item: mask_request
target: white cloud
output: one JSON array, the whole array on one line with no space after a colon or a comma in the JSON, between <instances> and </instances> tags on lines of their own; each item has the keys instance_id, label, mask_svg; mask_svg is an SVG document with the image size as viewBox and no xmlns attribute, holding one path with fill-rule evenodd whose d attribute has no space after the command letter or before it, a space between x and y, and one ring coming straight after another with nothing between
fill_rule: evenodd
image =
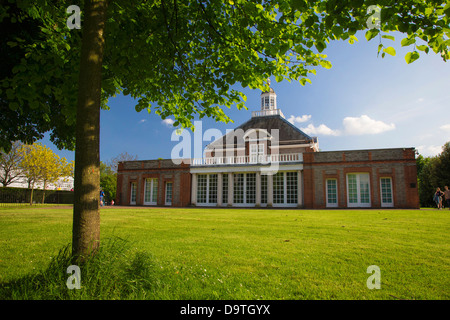
<instances>
[{"instance_id":1,"label":"white cloud","mask_svg":"<svg viewBox=\"0 0 450 320\"><path fill-rule=\"evenodd\" d=\"M445 131L450 132L450 124L448 124L440 126L440 129Z\"/></svg>"},{"instance_id":2,"label":"white cloud","mask_svg":"<svg viewBox=\"0 0 450 320\"><path fill-rule=\"evenodd\" d=\"M162 119L162 123L169 127L172 127L175 121L173 119L167 118L163 120Z\"/></svg>"},{"instance_id":3,"label":"white cloud","mask_svg":"<svg viewBox=\"0 0 450 320\"><path fill-rule=\"evenodd\" d=\"M372 119L366 115L363 115L359 117L347 117L343 119L344 132L349 135L377 134L395 129L395 124L391 123L391 124L384 123L384 122Z\"/></svg>"},{"instance_id":4,"label":"white cloud","mask_svg":"<svg viewBox=\"0 0 450 320\"><path fill-rule=\"evenodd\" d=\"M301 128L302 131L309 135L328 135L337 136L341 133L337 130L333 130L326 126L327 125L322 124L317 127L316 128L313 124L309 124L306 128Z\"/></svg>"},{"instance_id":5,"label":"white cloud","mask_svg":"<svg viewBox=\"0 0 450 320\"><path fill-rule=\"evenodd\" d=\"M432 145L425 146L421 145L422 146L417 146L416 148L419 152L422 155L426 157L431 156L435 156L441 153L442 151L442 146L438 146Z\"/></svg>"},{"instance_id":6,"label":"white cloud","mask_svg":"<svg viewBox=\"0 0 450 320\"><path fill-rule=\"evenodd\" d=\"M141 124L147 121L146 119L141 119L139 122L139 124Z\"/></svg>"},{"instance_id":7,"label":"white cloud","mask_svg":"<svg viewBox=\"0 0 450 320\"><path fill-rule=\"evenodd\" d=\"M306 121L310 120L312 116L310 115L304 115L295 117L294 115L291 115L288 120L291 124L300 123L306 122Z\"/></svg>"}]
</instances>

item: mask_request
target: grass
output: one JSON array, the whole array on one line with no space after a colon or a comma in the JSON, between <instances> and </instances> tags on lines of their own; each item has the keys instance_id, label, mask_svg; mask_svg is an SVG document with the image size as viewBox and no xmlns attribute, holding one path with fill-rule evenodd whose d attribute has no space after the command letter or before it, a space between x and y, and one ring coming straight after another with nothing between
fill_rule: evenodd
<instances>
[{"instance_id":1,"label":"grass","mask_svg":"<svg viewBox=\"0 0 450 320\"><path fill-rule=\"evenodd\" d=\"M94 267L82 266L82 290L68 290L66 285L69 254L64 249L71 241L72 210L63 208L33 208L4 209L0 211L0 298L13 299L229 299L419 299L449 299L450 247L448 237L450 226L450 210L290 210L166 208L101 208L102 248ZM381 272L381 290L368 290L366 283L368 278L367 267L377 265Z\"/></svg>"}]
</instances>

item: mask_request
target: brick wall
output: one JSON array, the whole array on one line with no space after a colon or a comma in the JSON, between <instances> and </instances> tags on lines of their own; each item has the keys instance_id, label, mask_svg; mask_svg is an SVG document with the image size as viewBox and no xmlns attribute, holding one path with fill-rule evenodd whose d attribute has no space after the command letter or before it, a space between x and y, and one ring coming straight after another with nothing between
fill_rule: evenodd
<instances>
[{"instance_id":1,"label":"brick wall","mask_svg":"<svg viewBox=\"0 0 450 320\"><path fill-rule=\"evenodd\" d=\"M165 199L167 182L171 182L173 190L172 195L172 206L179 207L188 206L190 202L191 178L189 170L189 164L183 163L180 165L175 164L169 159L159 160L131 161L120 163L118 169L116 201L117 205L129 205L131 194L131 183L136 183L137 188L136 201L136 205L144 205L145 179L150 178L158 178L158 189L157 206L165 206Z\"/></svg>"},{"instance_id":2,"label":"brick wall","mask_svg":"<svg viewBox=\"0 0 450 320\"><path fill-rule=\"evenodd\" d=\"M351 173L368 173L370 180L370 190L371 208L381 208L380 180L382 177L391 178L393 193L393 204L395 208L419 208L419 202L417 186L417 174L414 148L399 148L397 149L387 149L365 150L322 152L304 154L304 204L306 208L326 208L326 179L337 179L338 197L338 208L347 208L347 175Z\"/></svg>"}]
</instances>

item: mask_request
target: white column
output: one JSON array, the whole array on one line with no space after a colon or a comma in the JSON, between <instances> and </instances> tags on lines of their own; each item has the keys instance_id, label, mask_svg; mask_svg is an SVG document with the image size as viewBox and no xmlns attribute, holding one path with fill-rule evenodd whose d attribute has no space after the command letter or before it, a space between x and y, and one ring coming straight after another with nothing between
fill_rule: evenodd
<instances>
[{"instance_id":1,"label":"white column","mask_svg":"<svg viewBox=\"0 0 450 320\"><path fill-rule=\"evenodd\" d=\"M273 205L273 174L271 173L269 173L267 177L267 205L268 207L272 207Z\"/></svg>"},{"instance_id":2,"label":"white column","mask_svg":"<svg viewBox=\"0 0 450 320\"><path fill-rule=\"evenodd\" d=\"M298 170L297 191L298 189L298 207L302 207L303 205L303 193L302 174L302 170Z\"/></svg>"},{"instance_id":3,"label":"white column","mask_svg":"<svg viewBox=\"0 0 450 320\"><path fill-rule=\"evenodd\" d=\"M195 173L192 174L192 178L191 199L191 204L195 206L196 205L197 195L197 174Z\"/></svg>"},{"instance_id":4,"label":"white column","mask_svg":"<svg viewBox=\"0 0 450 320\"><path fill-rule=\"evenodd\" d=\"M233 176L234 178L233 173L228 173L228 206L232 206L233 204L233 187L234 183Z\"/></svg>"},{"instance_id":5,"label":"white column","mask_svg":"<svg viewBox=\"0 0 450 320\"><path fill-rule=\"evenodd\" d=\"M217 186L217 206L222 206L222 198L223 182L222 173L218 173Z\"/></svg>"},{"instance_id":6,"label":"white column","mask_svg":"<svg viewBox=\"0 0 450 320\"><path fill-rule=\"evenodd\" d=\"M257 172L256 175L256 207L260 207L261 205L261 172Z\"/></svg>"}]
</instances>

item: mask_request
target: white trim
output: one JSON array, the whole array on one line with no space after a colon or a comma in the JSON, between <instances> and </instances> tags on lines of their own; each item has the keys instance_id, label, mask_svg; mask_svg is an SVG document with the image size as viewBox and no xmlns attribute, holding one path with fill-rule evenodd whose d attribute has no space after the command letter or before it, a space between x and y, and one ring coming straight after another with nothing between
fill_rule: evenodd
<instances>
[{"instance_id":1,"label":"white trim","mask_svg":"<svg viewBox=\"0 0 450 320\"><path fill-rule=\"evenodd\" d=\"M327 178L325 181L326 187L325 185L326 203L326 207L335 208L333 207L338 207L339 198L338 195L338 186L337 179L335 178ZM328 183L329 179L331 182L331 180L335 181L336 185L336 203L330 203L328 200Z\"/></svg>"},{"instance_id":2,"label":"white trim","mask_svg":"<svg viewBox=\"0 0 450 320\"><path fill-rule=\"evenodd\" d=\"M381 207L394 207L394 197L393 188L392 177L388 176L384 176L386 177L380 177L379 183L380 181L380 199ZM390 202L383 202L382 185L381 180L384 179L389 179L390 183L391 200L393 200Z\"/></svg>"},{"instance_id":3,"label":"white trim","mask_svg":"<svg viewBox=\"0 0 450 320\"><path fill-rule=\"evenodd\" d=\"M310 147L315 143L311 143L309 144L297 144L287 145L283 145L269 146L270 149L274 149L279 148L277 149L291 148L306 147Z\"/></svg>"},{"instance_id":4,"label":"white trim","mask_svg":"<svg viewBox=\"0 0 450 320\"><path fill-rule=\"evenodd\" d=\"M267 174L271 174L275 173L279 171L288 171L303 170L303 163L291 164L272 163L271 165L261 166L234 166L230 165L217 167L213 166L209 166L190 168L190 174L197 173L207 173L244 172L263 172Z\"/></svg>"},{"instance_id":5,"label":"white trim","mask_svg":"<svg viewBox=\"0 0 450 320\"><path fill-rule=\"evenodd\" d=\"M165 205L168 206L172 205L173 191L173 182L171 181L166 181L165 184ZM168 187L169 183L171 186L171 196L169 200L168 202L167 195Z\"/></svg>"},{"instance_id":6,"label":"white trim","mask_svg":"<svg viewBox=\"0 0 450 320\"><path fill-rule=\"evenodd\" d=\"M137 193L137 182L135 181L131 181L130 184L130 205L136 205ZM134 187L135 199L133 202L132 198L133 200L133 185Z\"/></svg>"},{"instance_id":7,"label":"white trim","mask_svg":"<svg viewBox=\"0 0 450 320\"><path fill-rule=\"evenodd\" d=\"M218 175L220 174L214 173L207 173L205 174L200 174L202 175L206 175L206 189L205 198L206 202L198 202L198 197L196 194L196 205L199 206L217 206L217 200L219 195L218 192ZM217 192L216 202L212 203L209 202L210 184L210 176L215 174L216 176L217 174L217 182L216 180L217 185L216 194ZM197 175L197 195L198 193L198 179L199 175Z\"/></svg>"},{"instance_id":8,"label":"white trim","mask_svg":"<svg viewBox=\"0 0 450 320\"><path fill-rule=\"evenodd\" d=\"M158 178L145 178L144 181L144 185L143 204L146 205L155 205L157 204L158 192L158 182L157 182L155 187L155 180L158 181ZM150 197L151 201L147 202L145 201L145 197L147 185L147 180L151 180L150 189ZM156 193L157 191L156 197L156 201L152 201L153 199L153 197L154 189L156 186Z\"/></svg>"},{"instance_id":9,"label":"white trim","mask_svg":"<svg viewBox=\"0 0 450 320\"><path fill-rule=\"evenodd\" d=\"M370 174L367 172L353 172L351 173L347 173L346 176L347 199L347 206L350 207L371 207L371 200L372 202L371 195L371 187ZM356 203L350 203L349 198L350 197L349 190L349 178L348 180L349 175L356 175L357 201ZM367 203L362 203L361 200L361 182L360 180L362 175L367 175L368 179L368 190L369 202Z\"/></svg>"}]
</instances>

